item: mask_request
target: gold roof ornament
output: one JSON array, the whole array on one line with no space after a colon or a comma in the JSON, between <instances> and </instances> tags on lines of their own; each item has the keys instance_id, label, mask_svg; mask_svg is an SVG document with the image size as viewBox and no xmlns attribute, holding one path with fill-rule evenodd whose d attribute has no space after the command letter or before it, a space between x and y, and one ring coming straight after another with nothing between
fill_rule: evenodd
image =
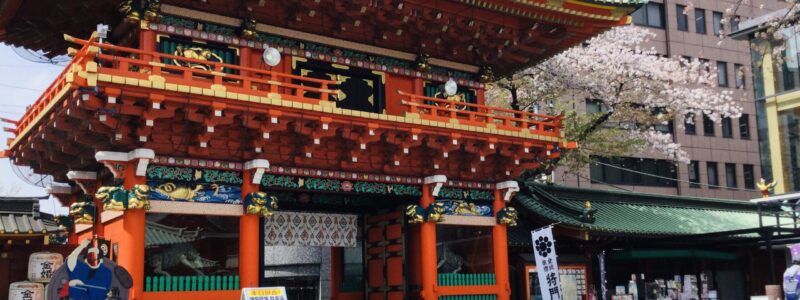
<instances>
[{"instance_id":1,"label":"gold roof ornament","mask_svg":"<svg viewBox=\"0 0 800 300\"><path fill-rule=\"evenodd\" d=\"M760 178L759 182L756 183L757 186L762 195L762 198L768 198L770 194L770 190L771 190L776 186L777 182L776 181L766 182L765 178Z\"/></svg>"},{"instance_id":2,"label":"gold roof ornament","mask_svg":"<svg viewBox=\"0 0 800 300\"><path fill-rule=\"evenodd\" d=\"M494 81L494 76L492 68L489 66L485 66L480 68L479 77L479 81L483 83L486 83Z\"/></svg>"},{"instance_id":3,"label":"gold roof ornament","mask_svg":"<svg viewBox=\"0 0 800 300\"><path fill-rule=\"evenodd\" d=\"M425 72L430 71L431 67L428 60L429 60L430 56L428 54L422 53L417 56L416 63L416 69L421 72Z\"/></svg>"}]
</instances>

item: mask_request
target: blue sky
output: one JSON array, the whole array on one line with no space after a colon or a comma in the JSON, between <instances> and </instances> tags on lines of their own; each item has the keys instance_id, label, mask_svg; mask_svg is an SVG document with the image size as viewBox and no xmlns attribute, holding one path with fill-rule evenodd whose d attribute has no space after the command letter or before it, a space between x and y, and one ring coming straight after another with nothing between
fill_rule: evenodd
<instances>
[{"instance_id":1,"label":"blue sky","mask_svg":"<svg viewBox=\"0 0 800 300\"><path fill-rule=\"evenodd\" d=\"M64 67L43 63L32 62L17 55L10 46L0 43L0 117L8 119L18 120L24 112L26 106L34 102L61 71ZM0 159L0 196L40 196L48 194L43 189L29 184L18 178L12 170L9 159ZM67 208L59 207L57 203L51 199L40 202L42 212L65 214ZM0 149L7 149L5 141L14 135L4 131L0 131ZM0 127L11 127L11 124L3 123Z\"/></svg>"}]
</instances>

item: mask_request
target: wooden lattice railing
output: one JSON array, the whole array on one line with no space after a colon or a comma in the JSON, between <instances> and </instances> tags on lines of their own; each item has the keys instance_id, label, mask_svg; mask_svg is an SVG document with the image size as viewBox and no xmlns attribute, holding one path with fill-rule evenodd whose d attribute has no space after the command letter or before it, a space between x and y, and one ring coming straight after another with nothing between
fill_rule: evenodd
<instances>
[{"instance_id":1,"label":"wooden lattice railing","mask_svg":"<svg viewBox=\"0 0 800 300\"><path fill-rule=\"evenodd\" d=\"M498 129L517 131L522 130L529 130L533 133L551 136L560 136L561 116L553 116L520 111L464 102L406 93L402 91L397 92L405 98L401 103L407 106L409 113L418 114L424 119L446 121L457 118L461 124L480 126L492 124Z\"/></svg>"},{"instance_id":2,"label":"wooden lattice railing","mask_svg":"<svg viewBox=\"0 0 800 300\"><path fill-rule=\"evenodd\" d=\"M149 276L145 277L144 292L151 292L184 291L208 291L231 290L239 290L239 276L232 275L230 276L221 276L213 275L211 276Z\"/></svg>"},{"instance_id":3,"label":"wooden lattice railing","mask_svg":"<svg viewBox=\"0 0 800 300\"><path fill-rule=\"evenodd\" d=\"M455 274L443 273L438 275L438 286L464 286L487 285L493 285L496 283L495 274L489 273L463 274Z\"/></svg>"},{"instance_id":4,"label":"wooden lattice railing","mask_svg":"<svg viewBox=\"0 0 800 300\"><path fill-rule=\"evenodd\" d=\"M198 88L223 93L235 93L246 98L250 96L265 97L276 96L281 99L306 104L318 104L329 100L330 95L337 94L336 81L311 78L270 70L253 68L124 47L66 36L68 41L81 45L81 49L73 52L74 57L66 68L17 122L15 132L19 138L47 111L52 107L59 93L68 85L75 89L90 86L76 77L92 73L102 76L119 77L121 83L144 81L153 88L157 85L170 85L178 91L187 91ZM417 115L423 119L453 123L455 118L459 124L517 132L525 132L554 137L560 137L561 116L551 116L481 105L410 94L398 91L407 110L406 115Z\"/></svg>"}]
</instances>

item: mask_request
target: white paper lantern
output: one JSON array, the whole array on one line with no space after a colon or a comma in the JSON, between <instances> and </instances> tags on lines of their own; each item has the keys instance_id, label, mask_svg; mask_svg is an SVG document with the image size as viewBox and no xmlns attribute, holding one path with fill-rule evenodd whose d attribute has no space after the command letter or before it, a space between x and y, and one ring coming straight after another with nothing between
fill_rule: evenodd
<instances>
[{"instance_id":1,"label":"white paper lantern","mask_svg":"<svg viewBox=\"0 0 800 300\"><path fill-rule=\"evenodd\" d=\"M272 67L276 66L280 63L281 59L281 54L279 50L273 47L269 47L263 51L262 57L263 61L268 65Z\"/></svg>"},{"instance_id":2,"label":"white paper lantern","mask_svg":"<svg viewBox=\"0 0 800 300\"><path fill-rule=\"evenodd\" d=\"M62 264L64 260L63 257L60 253L44 252L38 252L30 254L28 265L28 279L33 282L48 283L54 271L58 269Z\"/></svg>"},{"instance_id":3,"label":"white paper lantern","mask_svg":"<svg viewBox=\"0 0 800 300\"><path fill-rule=\"evenodd\" d=\"M456 94L458 89L457 83L451 78L445 83L444 88L444 90L447 96L452 96Z\"/></svg>"},{"instance_id":4,"label":"white paper lantern","mask_svg":"<svg viewBox=\"0 0 800 300\"><path fill-rule=\"evenodd\" d=\"M44 284L24 281L22 282L15 282L10 284L9 291L9 300L44 300Z\"/></svg>"}]
</instances>

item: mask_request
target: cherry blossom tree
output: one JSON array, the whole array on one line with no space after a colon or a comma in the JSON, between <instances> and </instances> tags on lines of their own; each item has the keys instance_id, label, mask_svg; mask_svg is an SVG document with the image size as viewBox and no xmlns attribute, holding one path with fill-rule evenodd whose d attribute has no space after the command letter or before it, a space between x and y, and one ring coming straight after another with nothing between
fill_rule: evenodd
<instances>
[{"instance_id":1,"label":"cherry blossom tree","mask_svg":"<svg viewBox=\"0 0 800 300\"><path fill-rule=\"evenodd\" d=\"M490 104L508 106L521 110L565 115L565 138L579 143L578 149L566 151L557 164L573 171L589 163L592 156L619 156L650 149L674 161L688 163L689 157L670 133L658 130L673 122L677 128L683 128L684 121L691 123L694 118L685 117L706 115L716 123L723 117L739 118L741 110L732 92L715 89L718 83L716 69L701 61L660 56L654 49L643 49L639 45L656 36L651 31L639 27L623 26L611 30L528 69L493 83L487 93L487 100ZM587 100L595 104L598 112L582 112Z\"/></svg>"}]
</instances>

